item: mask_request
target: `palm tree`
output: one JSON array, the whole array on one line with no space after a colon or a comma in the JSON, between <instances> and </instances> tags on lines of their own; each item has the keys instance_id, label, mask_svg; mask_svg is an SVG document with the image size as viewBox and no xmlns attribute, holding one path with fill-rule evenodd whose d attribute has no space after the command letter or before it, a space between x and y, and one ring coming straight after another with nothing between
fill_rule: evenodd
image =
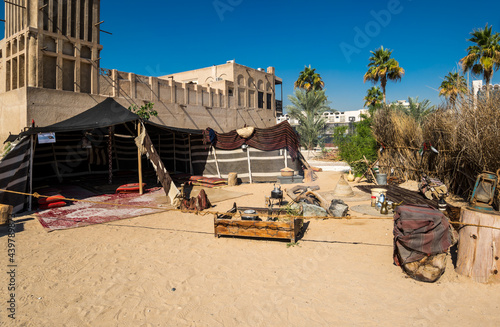
<instances>
[{"instance_id":1,"label":"palm tree","mask_svg":"<svg viewBox=\"0 0 500 327\"><path fill-rule=\"evenodd\" d=\"M392 50L386 49L382 46L374 51L370 51L372 55L369 59L368 70L364 76L364 82L371 81L375 84L380 80L382 90L383 94L383 102L386 103L386 88L387 80L400 81L405 72L403 68L399 66L399 63L395 59L390 57L392 53Z\"/></svg>"},{"instance_id":2,"label":"palm tree","mask_svg":"<svg viewBox=\"0 0 500 327\"><path fill-rule=\"evenodd\" d=\"M418 97L414 98L408 97L409 106L407 108L403 108L403 111L409 116L414 118L418 123L422 123L426 116L435 111L436 107L431 104L430 100L426 99L420 102L419 101Z\"/></svg>"},{"instance_id":3,"label":"palm tree","mask_svg":"<svg viewBox=\"0 0 500 327\"><path fill-rule=\"evenodd\" d=\"M303 89L307 91L307 92L312 91L322 90L324 86L324 83L321 78L319 74L314 72L317 69L312 69L309 64L309 67L305 67L303 71L300 74L297 80L294 84L294 87Z\"/></svg>"},{"instance_id":4,"label":"palm tree","mask_svg":"<svg viewBox=\"0 0 500 327\"><path fill-rule=\"evenodd\" d=\"M326 124L322 114L326 111L329 110L327 97L324 91L321 90L313 92L308 92L301 89L296 89L294 95L289 95L288 98L292 104L287 106L287 113L293 118L299 120L299 124L297 127L297 132L299 133L302 145L307 149L310 150L317 146L322 137L323 132Z\"/></svg>"},{"instance_id":5,"label":"palm tree","mask_svg":"<svg viewBox=\"0 0 500 327\"><path fill-rule=\"evenodd\" d=\"M374 86L367 90L367 94L364 98L365 101L364 106L367 107L374 108L382 104L383 98L383 94L378 87Z\"/></svg>"},{"instance_id":6,"label":"palm tree","mask_svg":"<svg viewBox=\"0 0 500 327\"><path fill-rule=\"evenodd\" d=\"M468 54L460 60L464 73L470 71L476 75L482 74L486 85L487 97L489 100L490 86L490 82L493 76L493 73L500 68L500 34L496 32L492 34L492 26L488 27L487 23L485 28L476 30L470 33L473 36L467 40L476 44L472 45L467 48Z\"/></svg>"},{"instance_id":7,"label":"palm tree","mask_svg":"<svg viewBox=\"0 0 500 327\"><path fill-rule=\"evenodd\" d=\"M454 108L457 96L462 94L467 93L468 89L465 77L456 72L455 73L449 72L445 77L439 88L439 96L444 96L449 100Z\"/></svg>"}]
</instances>

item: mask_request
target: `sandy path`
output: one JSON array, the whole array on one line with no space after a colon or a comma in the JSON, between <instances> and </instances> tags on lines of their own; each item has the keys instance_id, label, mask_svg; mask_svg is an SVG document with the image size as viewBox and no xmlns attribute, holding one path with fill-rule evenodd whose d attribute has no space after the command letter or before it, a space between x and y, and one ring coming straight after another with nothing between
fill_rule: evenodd
<instances>
[{"instance_id":1,"label":"sandy path","mask_svg":"<svg viewBox=\"0 0 500 327\"><path fill-rule=\"evenodd\" d=\"M387 325L394 326L469 325L500 326L500 285L475 283L455 273L449 258L446 272L436 284L425 284L405 277L400 269L392 264L392 220L312 220L304 238L297 245L288 247L286 242L224 238L214 239L212 217L178 213L162 213L112 223L49 233L45 232L37 221L26 217L18 218L18 225L25 229L16 233L17 255L17 318L14 324L9 320L2 304L0 325L31 326L336 326L364 326ZM272 184L238 185L235 190L253 193L236 201L241 205L263 206L264 197L272 188ZM339 175L335 173L320 173L322 190L334 187ZM1 301L5 304L7 277L5 273L0 275ZM232 206L233 199L217 205L216 209L224 210ZM2 268L6 266L6 255L1 255ZM0 241L5 250L6 236L1 236Z\"/></svg>"}]
</instances>

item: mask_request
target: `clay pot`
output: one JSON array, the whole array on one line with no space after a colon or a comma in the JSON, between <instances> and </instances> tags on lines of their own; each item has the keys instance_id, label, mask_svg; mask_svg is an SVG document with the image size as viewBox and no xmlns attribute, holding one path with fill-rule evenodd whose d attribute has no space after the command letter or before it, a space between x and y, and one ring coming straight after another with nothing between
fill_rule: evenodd
<instances>
[{"instance_id":1,"label":"clay pot","mask_svg":"<svg viewBox=\"0 0 500 327\"><path fill-rule=\"evenodd\" d=\"M349 170L349 174L347 176L347 181L351 182L355 180L355 176L352 174L351 170Z\"/></svg>"}]
</instances>

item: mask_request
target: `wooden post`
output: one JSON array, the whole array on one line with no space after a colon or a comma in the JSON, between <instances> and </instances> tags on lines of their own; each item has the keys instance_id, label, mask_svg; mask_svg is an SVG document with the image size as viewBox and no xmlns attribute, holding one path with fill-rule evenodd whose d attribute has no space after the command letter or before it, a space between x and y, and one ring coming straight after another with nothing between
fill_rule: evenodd
<instances>
[{"instance_id":1,"label":"wooden post","mask_svg":"<svg viewBox=\"0 0 500 327\"><path fill-rule=\"evenodd\" d=\"M219 178L221 178L221 175L218 163L217 157L216 150L214 146L212 146L213 151L214 155L215 162L217 171Z\"/></svg>"},{"instance_id":2,"label":"wooden post","mask_svg":"<svg viewBox=\"0 0 500 327\"><path fill-rule=\"evenodd\" d=\"M33 175L33 164L35 141L34 143L35 138L34 135L31 135L30 142L30 153L29 172L29 193L32 194L33 192L33 181L32 183ZM28 197L29 200L28 205L28 210L31 211L32 209L32 198Z\"/></svg>"},{"instance_id":3,"label":"wooden post","mask_svg":"<svg viewBox=\"0 0 500 327\"><path fill-rule=\"evenodd\" d=\"M248 168L249 178L250 183L253 183L251 168L250 151L250 147L247 147L246 151L247 153Z\"/></svg>"},{"instance_id":4,"label":"wooden post","mask_svg":"<svg viewBox=\"0 0 500 327\"><path fill-rule=\"evenodd\" d=\"M108 184L112 184L112 141L112 128L110 125L108 128Z\"/></svg>"},{"instance_id":5,"label":"wooden post","mask_svg":"<svg viewBox=\"0 0 500 327\"><path fill-rule=\"evenodd\" d=\"M189 157L190 173L192 176L193 174L193 170L194 172L193 167L192 161L191 144L191 138L189 133L188 136L188 143Z\"/></svg>"},{"instance_id":6,"label":"wooden post","mask_svg":"<svg viewBox=\"0 0 500 327\"><path fill-rule=\"evenodd\" d=\"M174 166L174 173L178 172L177 171L176 153L176 140L175 135L176 135L174 131L173 134L173 150Z\"/></svg>"},{"instance_id":7,"label":"wooden post","mask_svg":"<svg viewBox=\"0 0 500 327\"><path fill-rule=\"evenodd\" d=\"M478 225L485 227L473 226L465 226L460 229L459 236L457 265L456 269L457 273L470 277L478 282L485 283L492 279L500 282L500 274L498 274L498 267L500 256L500 230L495 228L500 228L500 215L495 212L476 211L468 208L462 208L460 221L465 224Z\"/></svg>"},{"instance_id":8,"label":"wooden post","mask_svg":"<svg viewBox=\"0 0 500 327\"><path fill-rule=\"evenodd\" d=\"M139 194L143 194L142 175L142 166L141 153L139 147L138 150L138 165L139 183ZM138 129L137 127L138 133L138 137L140 137L141 131L141 122L138 122Z\"/></svg>"}]
</instances>

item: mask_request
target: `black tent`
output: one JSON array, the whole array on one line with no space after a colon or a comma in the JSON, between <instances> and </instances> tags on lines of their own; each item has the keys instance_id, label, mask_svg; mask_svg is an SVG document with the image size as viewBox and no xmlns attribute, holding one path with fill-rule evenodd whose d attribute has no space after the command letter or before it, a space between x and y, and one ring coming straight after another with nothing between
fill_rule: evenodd
<instances>
[{"instance_id":1,"label":"black tent","mask_svg":"<svg viewBox=\"0 0 500 327\"><path fill-rule=\"evenodd\" d=\"M61 182L65 178L93 174L109 174L110 181L112 172L118 170L133 170L137 169L138 154L135 139L138 134L137 128L140 121L139 116L131 112L113 99L109 98L82 113L63 121L49 126L30 128L19 135L17 144L0 162L0 188L18 192L32 193L33 182L39 179L56 178ZM0 191L0 203L9 204L15 206L13 212L18 212L23 210L29 198L23 195ZM44 135L53 140L46 143L40 138ZM165 188L167 194L171 179ZM158 175L158 162L154 169ZM168 175L165 168L164 174Z\"/></svg>"}]
</instances>

